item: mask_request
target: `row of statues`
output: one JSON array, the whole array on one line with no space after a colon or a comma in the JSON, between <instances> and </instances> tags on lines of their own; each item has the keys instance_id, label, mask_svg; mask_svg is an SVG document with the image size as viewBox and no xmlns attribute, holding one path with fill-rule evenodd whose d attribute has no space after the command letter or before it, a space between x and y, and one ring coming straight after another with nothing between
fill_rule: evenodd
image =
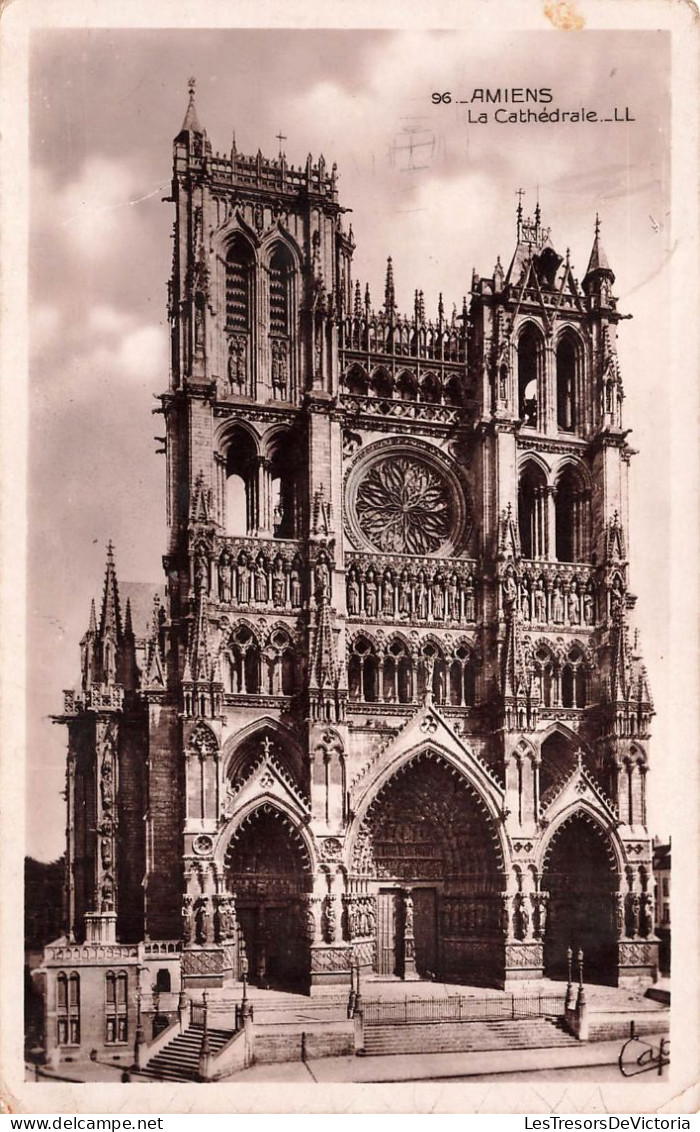
<instances>
[{"instance_id":1,"label":"row of statues","mask_svg":"<svg viewBox=\"0 0 700 1132\"><path fill-rule=\"evenodd\" d=\"M449 574L439 571L433 575L422 569L415 573L405 569L401 572L370 567L366 569L354 565L348 571L346 583L347 609L349 616L382 617L396 617L406 619L465 622L474 622L476 618L475 584L472 576L461 577L455 572Z\"/></svg>"},{"instance_id":2,"label":"row of statues","mask_svg":"<svg viewBox=\"0 0 700 1132\"><path fill-rule=\"evenodd\" d=\"M204 895L195 898L187 894L183 897L182 916L183 944L187 946L193 943L201 945L226 942L235 936L236 926L236 913L234 897L227 894L210 896Z\"/></svg>"},{"instance_id":3,"label":"row of statues","mask_svg":"<svg viewBox=\"0 0 700 1132\"><path fill-rule=\"evenodd\" d=\"M211 578L210 560L205 552L199 552L195 559L195 592L213 596L222 603L246 606L253 605L272 605L277 608L299 609L302 604L302 581L301 566L298 560L288 562L278 555L272 563L261 554L256 558L242 551L235 561L226 547L215 564L215 579Z\"/></svg>"},{"instance_id":4,"label":"row of statues","mask_svg":"<svg viewBox=\"0 0 700 1132\"><path fill-rule=\"evenodd\" d=\"M503 580L503 600L506 611L518 607L522 621L543 624L595 625L595 591L592 581L585 585L574 579L568 583L556 578L551 585L540 577L536 581L526 575L518 581L509 573Z\"/></svg>"}]
</instances>

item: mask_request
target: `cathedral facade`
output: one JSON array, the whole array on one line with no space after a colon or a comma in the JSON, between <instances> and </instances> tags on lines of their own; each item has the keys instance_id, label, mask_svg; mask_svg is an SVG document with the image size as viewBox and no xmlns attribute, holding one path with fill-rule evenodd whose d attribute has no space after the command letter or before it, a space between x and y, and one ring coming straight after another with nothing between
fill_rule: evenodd
<instances>
[{"instance_id":1,"label":"cathedral facade","mask_svg":"<svg viewBox=\"0 0 700 1132\"><path fill-rule=\"evenodd\" d=\"M658 963L645 795L652 700L631 619L634 603L627 556L629 448L623 423L623 386L615 346L619 315L597 221L588 268L580 284L536 214L519 212L511 265L477 276L459 307L429 317L420 290L408 316L397 310L391 260L381 306L352 279L353 233L345 228L333 169L321 159L296 168L279 159L213 154L192 95L183 126L173 145L174 254L169 296L172 373L163 397L169 534L164 581L146 625L138 624L109 552L102 605L82 640L82 686L65 694L68 814L65 935L45 950L47 1049L108 1047L133 1041L136 1003L145 985L186 993L241 981L304 991L362 976L497 986L567 974L567 948L584 951L586 978L615 984L654 978Z\"/></svg>"}]
</instances>

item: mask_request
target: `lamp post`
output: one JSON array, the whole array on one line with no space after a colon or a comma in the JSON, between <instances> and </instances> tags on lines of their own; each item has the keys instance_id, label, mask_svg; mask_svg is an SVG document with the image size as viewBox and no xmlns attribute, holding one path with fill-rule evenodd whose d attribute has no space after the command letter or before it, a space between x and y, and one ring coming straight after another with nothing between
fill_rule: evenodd
<instances>
[{"instance_id":1,"label":"lamp post","mask_svg":"<svg viewBox=\"0 0 700 1132\"><path fill-rule=\"evenodd\" d=\"M577 1008L579 1008L586 1003L585 991L583 983L583 966L584 954L582 949L579 949L577 953L577 959L579 975L579 984L577 1000Z\"/></svg>"},{"instance_id":2,"label":"lamp post","mask_svg":"<svg viewBox=\"0 0 700 1132\"><path fill-rule=\"evenodd\" d=\"M137 971L137 977L135 997L136 1001L136 1028L134 1050L134 1064L137 1069L142 1068L143 1049L145 1042L145 1037L143 1028L142 1005L141 976L146 967L138 966Z\"/></svg>"},{"instance_id":3,"label":"lamp post","mask_svg":"<svg viewBox=\"0 0 700 1132\"><path fill-rule=\"evenodd\" d=\"M571 1009L573 1005L572 967L573 952L571 947L568 947L566 953L568 974L565 1004L565 1010Z\"/></svg>"},{"instance_id":4,"label":"lamp post","mask_svg":"<svg viewBox=\"0 0 700 1132\"><path fill-rule=\"evenodd\" d=\"M248 972L249 968L247 956L243 952L240 963L242 986L241 1016L244 1020L250 1013L250 1005L248 999Z\"/></svg>"}]
</instances>

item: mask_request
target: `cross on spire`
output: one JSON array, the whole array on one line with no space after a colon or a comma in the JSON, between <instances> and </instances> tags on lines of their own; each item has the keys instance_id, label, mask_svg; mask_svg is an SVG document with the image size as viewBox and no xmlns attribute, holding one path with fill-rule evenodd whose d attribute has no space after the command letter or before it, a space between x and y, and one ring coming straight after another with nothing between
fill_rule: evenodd
<instances>
[{"instance_id":1,"label":"cross on spire","mask_svg":"<svg viewBox=\"0 0 700 1132\"><path fill-rule=\"evenodd\" d=\"M275 136L279 142L279 156L281 157L283 154L282 142L287 140L287 136L282 134L281 131Z\"/></svg>"},{"instance_id":2,"label":"cross on spire","mask_svg":"<svg viewBox=\"0 0 700 1132\"><path fill-rule=\"evenodd\" d=\"M196 77L190 77L188 81L188 91L190 98L194 98L196 85Z\"/></svg>"}]
</instances>

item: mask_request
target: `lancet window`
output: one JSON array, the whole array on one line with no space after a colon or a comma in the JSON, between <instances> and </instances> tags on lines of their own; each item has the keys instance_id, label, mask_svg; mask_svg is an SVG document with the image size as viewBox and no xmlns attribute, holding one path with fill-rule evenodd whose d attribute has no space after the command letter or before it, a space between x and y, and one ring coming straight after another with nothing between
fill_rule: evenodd
<instances>
[{"instance_id":1,"label":"lancet window","mask_svg":"<svg viewBox=\"0 0 700 1132\"><path fill-rule=\"evenodd\" d=\"M260 648L251 630L243 624L237 628L233 634L224 655L223 675L225 691L234 694L258 694L260 690L261 674L261 661Z\"/></svg>"},{"instance_id":2,"label":"lancet window","mask_svg":"<svg viewBox=\"0 0 700 1132\"><path fill-rule=\"evenodd\" d=\"M566 465L557 479L554 491L555 513L555 536L556 558L564 562L586 561L588 552L590 495L579 472L570 465Z\"/></svg>"},{"instance_id":3,"label":"lancet window","mask_svg":"<svg viewBox=\"0 0 700 1132\"><path fill-rule=\"evenodd\" d=\"M532 463L527 463L521 473L518 490L518 509L519 531L522 555L527 559L546 557L548 544L547 531L547 512L548 490L544 473L541 468Z\"/></svg>"},{"instance_id":4,"label":"lancet window","mask_svg":"<svg viewBox=\"0 0 700 1132\"><path fill-rule=\"evenodd\" d=\"M559 341L556 352L556 384L557 406L557 421L559 430L573 432L577 426L577 379L579 367L579 353L576 342L571 334L567 332Z\"/></svg>"},{"instance_id":5,"label":"lancet window","mask_svg":"<svg viewBox=\"0 0 700 1132\"><path fill-rule=\"evenodd\" d=\"M538 421L539 390L542 355L542 339L532 325L527 325L520 336L518 343L518 404L520 418L526 426L537 427Z\"/></svg>"}]
</instances>

